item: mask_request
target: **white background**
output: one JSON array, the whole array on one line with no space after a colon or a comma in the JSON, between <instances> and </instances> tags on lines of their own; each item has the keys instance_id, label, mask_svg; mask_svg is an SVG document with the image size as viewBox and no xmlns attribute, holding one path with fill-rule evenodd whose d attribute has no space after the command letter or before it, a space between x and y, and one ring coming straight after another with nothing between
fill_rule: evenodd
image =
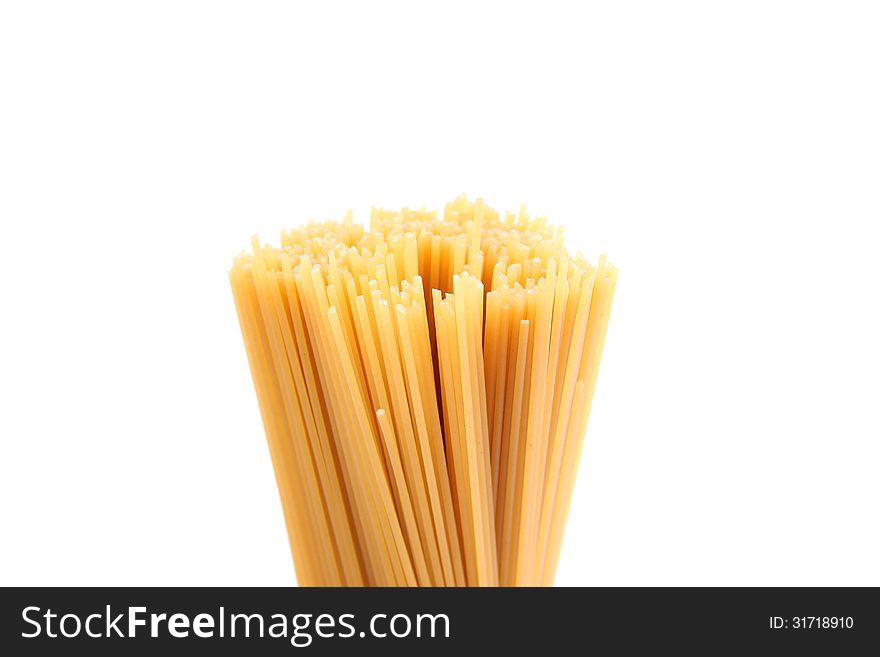
<instances>
[{"instance_id":1,"label":"white background","mask_svg":"<svg viewBox=\"0 0 880 657\"><path fill-rule=\"evenodd\" d=\"M880 215L880 16L872 2L762 2L452 3L380 3L4 2L0 19L0 584L287 585L295 581L273 477L226 276L231 259L256 231L265 240L309 218L366 217L370 205L436 207L463 191L503 210L526 206L567 227L568 244L594 257L607 250L621 273L558 580L564 585L880 585L880 309L877 223Z\"/></svg>"}]
</instances>

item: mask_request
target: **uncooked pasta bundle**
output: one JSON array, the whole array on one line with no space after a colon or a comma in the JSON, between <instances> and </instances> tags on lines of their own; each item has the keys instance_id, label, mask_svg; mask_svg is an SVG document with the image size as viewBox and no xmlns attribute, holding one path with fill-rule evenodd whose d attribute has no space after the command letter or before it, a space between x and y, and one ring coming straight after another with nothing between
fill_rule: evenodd
<instances>
[{"instance_id":1,"label":"uncooked pasta bundle","mask_svg":"<svg viewBox=\"0 0 880 657\"><path fill-rule=\"evenodd\" d=\"M602 256L595 267L564 248L562 230L520 211L503 216L482 202L459 197L442 211L372 209L369 230L353 222L350 213L340 222L311 223L282 233L280 248L252 241L253 253L237 256L229 274L280 494L298 582L305 586L539 586L553 583L608 321L617 272Z\"/></svg>"}]
</instances>

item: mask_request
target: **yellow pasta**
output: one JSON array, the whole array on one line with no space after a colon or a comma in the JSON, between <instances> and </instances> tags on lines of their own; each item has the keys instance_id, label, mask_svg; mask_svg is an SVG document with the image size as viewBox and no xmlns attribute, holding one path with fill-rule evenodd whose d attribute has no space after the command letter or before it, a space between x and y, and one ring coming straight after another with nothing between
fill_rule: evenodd
<instances>
[{"instance_id":1,"label":"yellow pasta","mask_svg":"<svg viewBox=\"0 0 880 657\"><path fill-rule=\"evenodd\" d=\"M234 258L230 280L281 500L298 582L305 586L541 586L553 584L604 342L618 270L602 256L595 267L563 246L562 231L524 212L500 214L482 202L458 197L442 211L372 209L369 229L354 223L350 213L340 222L312 222L282 234L279 248L252 241L252 251Z\"/></svg>"}]
</instances>

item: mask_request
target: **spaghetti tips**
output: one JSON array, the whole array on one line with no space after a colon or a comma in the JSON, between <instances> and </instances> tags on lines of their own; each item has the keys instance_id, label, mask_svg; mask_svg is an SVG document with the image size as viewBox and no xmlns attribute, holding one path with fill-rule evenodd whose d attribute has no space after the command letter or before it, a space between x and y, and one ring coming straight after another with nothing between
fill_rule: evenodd
<instances>
[{"instance_id":1,"label":"spaghetti tips","mask_svg":"<svg viewBox=\"0 0 880 657\"><path fill-rule=\"evenodd\" d=\"M595 267L563 246L562 231L524 213L500 215L482 202L459 197L438 212L372 209L369 230L353 222L349 213L341 222L313 222L282 234L280 248L252 242L252 253L236 257L229 276L281 500L298 581L305 586L539 586L553 583L599 366L617 274L603 255Z\"/></svg>"}]
</instances>

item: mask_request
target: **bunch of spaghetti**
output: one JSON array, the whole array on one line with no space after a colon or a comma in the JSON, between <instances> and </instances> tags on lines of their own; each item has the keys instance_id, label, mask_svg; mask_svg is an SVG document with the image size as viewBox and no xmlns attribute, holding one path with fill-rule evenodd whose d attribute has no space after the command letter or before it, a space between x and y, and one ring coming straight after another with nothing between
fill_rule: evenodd
<instances>
[{"instance_id":1,"label":"bunch of spaghetti","mask_svg":"<svg viewBox=\"0 0 880 657\"><path fill-rule=\"evenodd\" d=\"M446 205L443 215L423 210L372 210L370 230L352 222L350 213L342 222L313 223L282 234L280 249L253 241L253 252L235 258L230 279L282 502L298 581L306 586L521 586L552 585L598 370L617 272L602 256L596 267L563 248L562 231L524 213L501 215L486 205L461 197Z\"/></svg>"}]
</instances>

